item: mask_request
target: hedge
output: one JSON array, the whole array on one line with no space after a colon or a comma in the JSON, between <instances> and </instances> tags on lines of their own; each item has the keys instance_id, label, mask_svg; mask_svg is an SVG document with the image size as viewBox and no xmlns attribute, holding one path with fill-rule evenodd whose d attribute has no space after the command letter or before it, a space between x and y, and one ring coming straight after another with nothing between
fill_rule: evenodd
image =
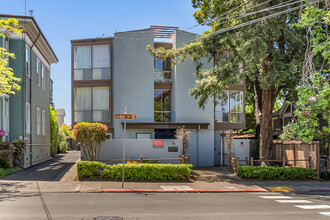
<instances>
[{"instance_id":1,"label":"hedge","mask_svg":"<svg viewBox=\"0 0 330 220\"><path fill-rule=\"evenodd\" d=\"M191 164L145 164L125 164L125 179L136 180L163 180L161 181L169 180L178 180L187 179L190 175L191 171L193 167ZM117 179L122 179L122 170L123 164L109 165L100 162L90 161L77 161L77 169L79 178L94 178Z\"/></svg>"},{"instance_id":2,"label":"hedge","mask_svg":"<svg viewBox=\"0 0 330 220\"><path fill-rule=\"evenodd\" d=\"M242 177L243 178L254 178L262 180L299 180L316 179L317 174L316 171L307 168L293 167L274 167L270 166L266 167L259 167L243 166L239 166L238 171L238 176Z\"/></svg>"}]
</instances>

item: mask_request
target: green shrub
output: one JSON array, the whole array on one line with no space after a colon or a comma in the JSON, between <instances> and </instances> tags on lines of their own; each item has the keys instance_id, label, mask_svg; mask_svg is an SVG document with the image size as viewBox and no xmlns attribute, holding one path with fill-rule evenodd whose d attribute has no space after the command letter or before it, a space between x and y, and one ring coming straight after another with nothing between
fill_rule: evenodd
<instances>
[{"instance_id":1,"label":"green shrub","mask_svg":"<svg viewBox=\"0 0 330 220\"><path fill-rule=\"evenodd\" d=\"M105 141L106 139L107 132L108 128L106 125L100 123L96 123L80 122L75 125L73 129L74 137L75 142L80 142L81 148L81 150L84 154L85 158L86 158L93 161L98 159L100 150L101 148L101 143Z\"/></svg>"},{"instance_id":2,"label":"green shrub","mask_svg":"<svg viewBox=\"0 0 330 220\"><path fill-rule=\"evenodd\" d=\"M11 167L13 163L12 161L13 157L12 156L13 148L14 148L12 144L11 145L9 141L5 141L0 143L0 167L7 168Z\"/></svg>"},{"instance_id":3,"label":"green shrub","mask_svg":"<svg viewBox=\"0 0 330 220\"><path fill-rule=\"evenodd\" d=\"M67 145L66 141L61 141L58 145L58 153L66 153L68 149L68 145Z\"/></svg>"},{"instance_id":4,"label":"green shrub","mask_svg":"<svg viewBox=\"0 0 330 220\"><path fill-rule=\"evenodd\" d=\"M326 171L322 173L321 178L324 180L330 180L330 171Z\"/></svg>"},{"instance_id":5,"label":"green shrub","mask_svg":"<svg viewBox=\"0 0 330 220\"><path fill-rule=\"evenodd\" d=\"M66 137L64 131L60 128L58 128L57 145L57 153L65 153L67 151L68 147L66 141Z\"/></svg>"},{"instance_id":6,"label":"green shrub","mask_svg":"<svg viewBox=\"0 0 330 220\"><path fill-rule=\"evenodd\" d=\"M13 160L13 164L14 166L18 166L21 158L24 152L25 152L26 146L26 142L22 140L15 140L13 141L14 149L12 153Z\"/></svg>"},{"instance_id":7,"label":"green shrub","mask_svg":"<svg viewBox=\"0 0 330 220\"><path fill-rule=\"evenodd\" d=\"M139 164L125 164L125 178L132 180L163 180L161 181L170 180L180 180L185 179L189 177L193 166L190 164L182 164L178 165L170 164L148 164L143 163ZM104 163L92 161L78 161L77 164L78 178L97 178L118 179L122 179L122 170L123 164L107 165Z\"/></svg>"},{"instance_id":8,"label":"green shrub","mask_svg":"<svg viewBox=\"0 0 330 220\"><path fill-rule=\"evenodd\" d=\"M316 179L316 171L307 168L293 167L270 167L272 166L264 167L239 166L238 171L238 175L243 178L254 178L262 180L297 180Z\"/></svg>"},{"instance_id":9,"label":"green shrub","mask_svg":"<svg viewBox=\"0 0 330 220\"><path fill-rule=\"evenodd\" d=\"M51 144L51 148L50 150L51 156L55 156L57 152L57 148L58 144L57 142L58 138L58 126L56 114L56 110L51 106L50 107L50 132Z\"/></svg>"}]
</instances>

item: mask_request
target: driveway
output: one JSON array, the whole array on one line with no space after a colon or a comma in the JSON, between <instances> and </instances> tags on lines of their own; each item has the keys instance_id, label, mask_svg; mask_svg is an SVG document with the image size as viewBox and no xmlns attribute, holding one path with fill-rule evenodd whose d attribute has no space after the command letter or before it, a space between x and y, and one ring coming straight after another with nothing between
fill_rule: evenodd
<instances>
[{"instance_id":1,"label":"driveway","mask_svg":"<svg viewBox=\"0 0 330 220\"><path fill-rule=\"evenodd\" d=\"M57 155L51 159L47 161L25 169L22 171L5 177L3 180L9 180L32 181L59 181L62 177L75 163L80 157L80 151L69 151L66 153Z\"/></svg>"}]
</instances>

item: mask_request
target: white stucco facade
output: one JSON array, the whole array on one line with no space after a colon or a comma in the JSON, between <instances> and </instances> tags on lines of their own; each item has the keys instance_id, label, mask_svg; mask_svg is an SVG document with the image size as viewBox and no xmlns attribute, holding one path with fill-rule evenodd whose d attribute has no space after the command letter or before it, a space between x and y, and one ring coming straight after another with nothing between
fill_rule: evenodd
<instances>
[{"instance_id":1,"label":"white stucco facade","mask_svg":"<svg viewBox=\"0 0 330 220\"><path fill-rule=\"evenodd\" d=\"M131 151L128 152L127 158L133 159L138 156L143 156L150 155L153 157L164 158L168 157L168 151L165 138L165 143L162 150L145 147L144 142L150 145L150 141L137 140L141 137L151 139L159 139L159 130L169 130L173 131L184 125L190 132L188 153L191 157L191 163L195 166L214 166L216 161L216 165L220 165L221 152L218 152L221 147L221 140L219 126L215 127L215 105L213 96L209 99L203 108L199 108L197 100L189 94L189 90L195 86L195 79L194 74L196 70L196 64L190 59L171 68L167 63L166 71L170 73L170 79L160 82L154 79L156 61L152 55L146 50L147 46L158 47L163 44L155 40L155 33L153 28L140 30L115 33L112 39L111 50L111 84L109 80L111 88L111 107L112 121L107 125L110 126L113 139L129 139L130 147ZM157 121L155 116L156 90L165 90L169 91L170 120L166 121ZM172 35L171 39L165 40L164 45L171 48L178 48L195 40L197 34L179 30L175 30ZM119 147L115 145L123 142L109 141L102 145L101 156L102 160L111 159L121 159ZM114 119L114 115L118 113L124 113L125 107L128 113L132 113L137 115L136 120L128 120L127 129L125 134L123 124L123 120ZM201 60L204 69L213 67L214 63L213 59L209 60L205 58ZM115 149L114 151L119 158L115 158L111 153L111 149ZM81 40L82 45L86 45L88 40ZM90 39L91 42L97 44L97 39ZM79 44L79 39L73 43ZM134 148L134 138L137 142ZM173 138L173 134L168 140ZM181 154L179 152L174 155ZM108 159L105 155L109 155Z\"/></svg>"}]
</instances>

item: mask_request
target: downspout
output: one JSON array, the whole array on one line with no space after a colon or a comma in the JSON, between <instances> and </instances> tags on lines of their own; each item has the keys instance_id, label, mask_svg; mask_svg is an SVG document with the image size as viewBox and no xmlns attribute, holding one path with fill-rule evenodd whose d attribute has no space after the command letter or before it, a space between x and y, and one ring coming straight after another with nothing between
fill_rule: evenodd
<instances>
[{"instance_id":1,"label":"downspout","mask_svg":"<svg viewBox=\"0 0 330 220\"><path fill-rule=\"evenodd\" d=\"M32 166L33 153L32 146L32 114L32 61L31 63L32 57L32 49L36 43L39 38L41 34L39 31L39 34L37 38L35 40L30 48L30 68L29 66L30 72L30 89L29 93L30 103L30 165Z\"/></svg>"}]
</instances>

